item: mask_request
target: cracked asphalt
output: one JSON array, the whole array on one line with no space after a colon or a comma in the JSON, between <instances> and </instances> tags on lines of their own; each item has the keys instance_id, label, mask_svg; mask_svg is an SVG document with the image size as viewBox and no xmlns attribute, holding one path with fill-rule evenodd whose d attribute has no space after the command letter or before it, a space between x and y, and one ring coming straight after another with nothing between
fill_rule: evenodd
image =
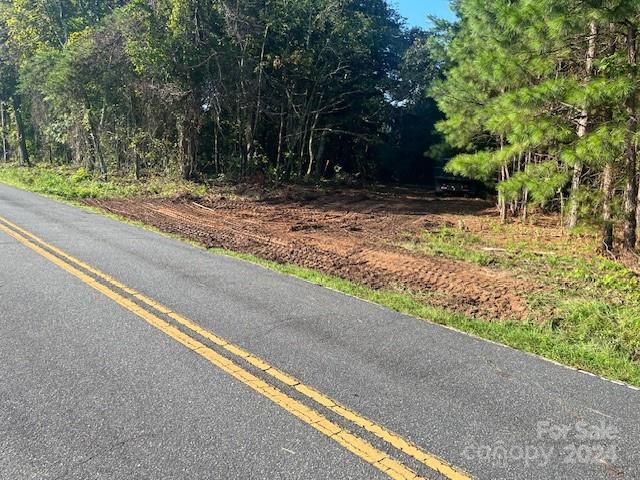
<instances>
[{"instance_id":1,"label":"cracked asphalt","mask_svg":"<svg viewBox=\"0 0 640 480\"><path fill-rule=\"evenodd\" d=\"M240 346L478 479L599 479L640 478L640 391L425 322L235 259L212 254L179 241L0 184L0 215ZM371 479L388 477L368 463L157 330L127 310L0 231L0 479L272 479ZM428 478L443 478L424 469L419 472Z\"/></svg>"}]
</instances>

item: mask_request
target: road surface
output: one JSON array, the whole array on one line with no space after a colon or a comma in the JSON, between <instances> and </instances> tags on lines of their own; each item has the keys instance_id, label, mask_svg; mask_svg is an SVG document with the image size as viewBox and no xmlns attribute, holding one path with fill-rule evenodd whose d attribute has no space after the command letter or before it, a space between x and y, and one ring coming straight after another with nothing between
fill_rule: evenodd
<instances>
[{"instance_id":1,"label":"road surface","mask_svg":"<svg viewBox=\"0 0 640 480\"><path fill-rule=\"evenodd\" d=\"M640 478L640 393L632 388L578 372L523 353L397 313L242 261L213 254L179 241L0 184L0 479L375 479L379 478L488 479L598 479Z\"/></svg>"}]
</instances>

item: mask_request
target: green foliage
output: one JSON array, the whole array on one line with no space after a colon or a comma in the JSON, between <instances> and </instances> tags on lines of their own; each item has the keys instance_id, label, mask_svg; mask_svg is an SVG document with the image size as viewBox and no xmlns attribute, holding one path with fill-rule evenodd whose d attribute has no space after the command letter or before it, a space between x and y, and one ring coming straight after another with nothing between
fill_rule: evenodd
<instances>
[{"instance_id":1,"label":"green foliage","mask_svg":"<svg viewBox=\"0 0 640 480\"><path fill-rule=\"evenodd\" d=\"M0 181L18 187L68 200L76 200L90 198L102 199L107 198L119 198L146 195L168 197L184 193L189 193L195 195L203 195L207 189L203 186L188 182L174 181L159 177L151 177L142 182L121 179L109 181L103 181L96 178L83 168L55 167L48 165L40 165L29 168L10 165L0 165Z\"/></svg>"},{"instance_id":2,"label":"green foliage","mask_svg":"<svg viewBox=\"0 0 640 480\"><path fill-rule=\"evenodd\" d=\"M617 2L615 9L610 3L549 0L499 1L461 0L459 4L460 20L459 27L447 51L451 67L444 79L430 89L447 118L437 125L450 144L463 152L450 161L448 171L492 183L500 183L498 190L504 200L514 201L514 214L528 202L540 205L550 202L557 196L571 194L571 213L592 207L605 208L601 193L605 166L617 166L620 171L626 159L636 148L638 134L635 107L638 101L638 62L632 59L640 24L640 3L629 1ZM629 188L638 181L630 170L626 174ZM616 185L609 183L606 188L616 196ZM611 211L612 203L606 195L607 211ZM568 175L573 168L576 175Z\"/></svg>"},{"instance_id":3,"label":"green foliage","mask_svg":"<svg viewBox=\"0 0 640 480\"><path fill-rule=\"evenodd\" d=\"M62 171L40 166L28 169L21 167L9 167L1 166L0 171L0 181L16 186L26 188L32 191L51 195L66 199L93 198L105 198L119 196L127 196L133 194L133 189L106 182L101 182L87 175L83 168L79 169L69 175Z\"/></svg>"},{"instance_id":4,"label":"green foliage","mask_svg":"<svg viewBox=\"0 0 640 480\"><path fill-rule=\"evenodd\" d=\"M77 184L85 182L90 179L90 175L89 174L85 168L82 167L78 169L70 176L69 181L72 183Z\"/></svg>"},{"instance_id":5,"label":"green foliage","mask_svg":"<svg viewBox=\"0 0 640 480\"><path fill-rule=\"evenodd\" d=\"M556 197L557 193L566 185L568 178L567 171L559 168L557 162L551 161L539 163L533 163L526 166L524 170L518 172L500 184L498 188L507 200L516 200L520 198L525 190L528 194L528 199L531 203L542 206Z\"/></svg>"},{"instance_id":6,"label":"green foliage","mask_svg":"<svg viewBox=\"0 0 640 480\"><path fill-rule=\"evenodd\" d=\"M502 165L500 159L493 152L484 151L471 154L460 154L454 157L446 166L446 171L455 174L490 183Z\"/></svg>"},{"instance_id":7,"label":"green foliage","mask_svg":"<svg viewBox=\"0 0 640 480\"><path fill-rule=\"evenodd\" d=\"M20 0L2 5L0 46L11 52L11 68L0 74L0 87L13 92L17 84L28 105L28 142L36 157L75 164L106 178L110 172L157 170L198 178L209 175L243 176L261 172L275 179L316 179L333 174L337 167L351 178L378 175L384 162L377 148L383 139L394 145L390 162L419 162L426 145L410 127L410 122L430 130L439 114L432 101L424 99L426 86L442 66L428 55L431 38L444 35L444 24L434 37L421 30L405 30L396 12L383 0L242 1L233 7L215 0L106 1L87 3ZM421 124L411 121L420 116Z\"/></svg>"},{"instance_id":8,"label":"green foliage","mask_svg":"<svg viewBox=\"0 0 640 480\"><path fill-rule=\"evenodd\" d=\"M564 162L570 165L574 164L579 160L595 167L603 167L607 161L615 161L623 154L625 147L625 130L616 125L605 124L588 133L582 138L578 139L572 147L561 152L561 157Z\"/></svg>"}]
</instances>

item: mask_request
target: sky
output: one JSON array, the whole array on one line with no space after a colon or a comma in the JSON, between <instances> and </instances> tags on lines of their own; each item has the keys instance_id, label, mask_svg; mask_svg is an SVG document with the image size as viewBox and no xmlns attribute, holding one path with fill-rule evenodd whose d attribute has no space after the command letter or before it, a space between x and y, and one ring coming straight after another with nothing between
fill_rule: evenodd
<instances>
[{"instance_id":1,"label":"sky","mask_svg":"<svg viewBox=\"0 0 640 480\"><path fill-rule=\"evenodd\" d=\"M453 19L453 14L449 8L449 0L390 0L390 4L395 6L402 16L406 17L409 26L414 26L427 27L427 22L426 17L431 14L442 18Z\"/></svg>"}]
</instances>

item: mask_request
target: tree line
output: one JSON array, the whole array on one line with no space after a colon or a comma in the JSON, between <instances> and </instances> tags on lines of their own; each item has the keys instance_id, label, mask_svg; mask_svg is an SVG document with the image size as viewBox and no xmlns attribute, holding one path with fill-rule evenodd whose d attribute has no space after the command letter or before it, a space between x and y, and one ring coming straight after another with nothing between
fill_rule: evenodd
<instances>
[{"instance_id":1,"label":"tree line","mask_svg":"<svg viewBox=\"0 0 640 480\"><path fill-rule=\"evenodd\" d=\"M637 145L640 135L638 128L638 30L640 26L640 3L636 0L497 0L489 2L478 0L460 0L456 5L460 19L446 53L450 66L445 79L433 86L432 92L447 118L438 125L449 143L460 152L448 164L449 171L497 184L500 214L504 221L512 214L526 217L531 203L561 210L568 227L575 227L581 217L600 218L602 225L602 246L606 251L614 248L614 226L620 219L624 229L623 248L635 250L640 212L638 205Z\"/></svg>"},{"instance_id":2,"label":"tree line","mask_svg":"<svg viewBox=\"0 0 640 480\"><path fill-rule=\"evenodd\" d=\"M405 180L415 179L415 167L420 169L438 109L423 93L437 66L424 54L430 35L427 31L406 28L395 10L384 0L1 0L0 7L0 97L4 160L10 155L28 165L32 159L81 165L105 178L110 172L130 172L137 178L149 171L173 171L188 179L206 175L246 176L259 173L281 181L345 176Z\"/></svg>"}]
</instances>

